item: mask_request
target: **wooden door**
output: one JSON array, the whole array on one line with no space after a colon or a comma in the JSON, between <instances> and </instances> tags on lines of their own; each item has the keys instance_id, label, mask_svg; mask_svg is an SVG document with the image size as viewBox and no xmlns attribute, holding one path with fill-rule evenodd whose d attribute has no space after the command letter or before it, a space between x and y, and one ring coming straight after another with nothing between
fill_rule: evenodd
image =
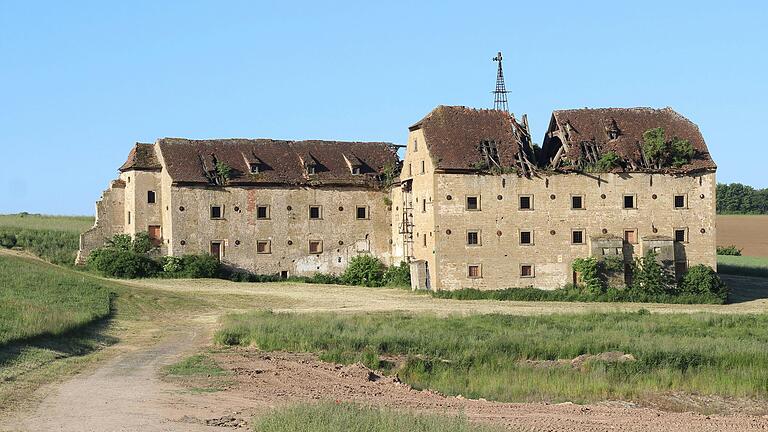
<instances>
[{"instance_id":1,"label":"wooden door","mask_svg":"<svg viewBox=\"0 0 768 432\"><path fill-rule=\"evenodd\" d=\"M162 243L162 239L161 228L159 225L152 225L148 227L148 234L151 241L153 245L158 246Z\"/></svg>"},{"instance_id":2,"label":"wooden door","mask_svg":"<svg viewBox=\"0 0 768 432\"><path fill-rule=\"evenodd\" d=\"M211 255L215 257L217 260L221 261L222 257L222 250L223 250L221 242L211 242L210 247L210 251Z\"/></svg>"}]
</instances>

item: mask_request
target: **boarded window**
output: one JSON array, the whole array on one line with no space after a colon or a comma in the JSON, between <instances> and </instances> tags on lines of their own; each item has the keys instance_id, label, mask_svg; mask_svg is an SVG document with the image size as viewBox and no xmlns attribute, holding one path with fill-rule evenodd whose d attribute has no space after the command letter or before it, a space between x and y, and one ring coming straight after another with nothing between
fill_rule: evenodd
<instances>
[{"instance_id":1,"label":"boarded window","mask_svg":"<svg viewBox=\"0 0 768 432\"><path fill-rule=\"evenodd\" d=\"M467 245L480 245L480 232L478 231L468 231L467 234Z\"/></svg>"},{"instance_id":2,"label":"boarded window","mask_svg":"<svg viewBox=\"0 0 768 432\"><path fill-rule=\"evenodd\" d=\"M584 231L582 230L573 230L572 233L572 244L584 244Z\"/></svg>"},{"instance_id":3,"label":"boarded window","mask_svg":"<svg viewBox=\"0 0 768 432\"><path fill-rule=\"evenodd\" d=\"M322 247L322 241L318 240L310 240L309 243L309 253L312 254L318 254L322 253L323 248Z\"/></svg>"},{"instance_id":4,"label":"boarded window","mask_svg":"<svg viewBox=\"0 0 768 432\"><path fill-rule=\"evenodd\" d=\"M523 277L534 277L534 272L533 265L526 264L522 264L520 268L520 276Z\"/></svg>"},{"instance_id":5,"label":"boarded window","mask_svg":"<svg viewBox=\"0 0 768 432\"><path fill-rule=\"evenodd\" d=\"M676 242L686 242L687 240L686 235L687 231L684 227L679 229L675 229L674 232L674 237Z\"/></svg>"},{"instance_id":6,"label":"boarded window","mask_svg":"<svg viewBox=\"0 0 768 432\"><path fill-rule=\"evenodd\" d=\"M469 265L468 268L468 277L471 278L480 278L481 276L481 269L480 265Z\"/></svg>"},{"instance_id":7,"label":"boarded window","mask_svg":"<svg viewBox=\"0 0 768 432\"><path fill-rule=\"evenodd\" d=\"M156 203L156 195L154 191L148 191L147 194L147 202L148 204L152 204Z\"/></svg>"},{"instance_id":8,"label":"boarded window","mask_svg":"<svg viewBox=\"0 0 768 432\"><path fill-rule=\"evenodd\" d=\"M479 197L475 196L470 196L466 197L466 210L478 210L480 209L479 202Z\"/></svg>"},{"instance_id":9,"label":"boarded window","mask_svg":"<svg viewBox=\"0 0 768 432\"><path fill-rule=\"evenodd\" d=\"M222 208L221 206L211 206L210 209L210 218L213 219L220 219L223 217L223 213Z\"/></svg>"},{"instance_id":10,"label":"boarded window","mask_svg":"<svg viewBox=\"0 0 768 432\"><path fill-rule=\"evenodd\" d=\"M161 228L159 225L149 225L148 228L148 235L152 244L158 247L162 243L162 239Z\"/></svg>"},{"instance_id":11,"label":"boarded window","mask_svg":"<svg viewBox=\"0 0 768 432\"><path fill-rule=\"evenodd\" d=\"M572 209L584 209L583 196L573 196L571 197L572 203Z\"/></svg>"},{"instance_id":12,"label":"boarded window","mask_svg":"<svg viewBox=\"0 0 768 432\"><path fill-rule=\"evenodd\" d=\"M259 240L261 241L257 241L257 253L260 254L267 254L271 253L271 242L268 240Z\"/></svg>"},{"instance_id":13,"label":"boarded window","mask_svg":"<svg viewBox=\"0 0 768 432\"><path fill-rule=\"evenodd\" d=\"M629 230L624 230L624 241L630 244L636 244L637 242L637 231L633 229Z\"/></svg>"},{"instance_id":14,"label":"boarded window","mask_svg":"<svg viewBox=\"0 0 768 432\"><path fill-rule=\"evenodd\" d=\"M686 207L686 202L685 195L675 195L674 198L674 207L677 209L681 209Z\"/></svg>"},{"instance_id":15,"label":"boarded window","mask_svg":"<svg viewBox=\"0 0 768 432\"><path fill-rule=\"evenodd\" d=\"M364 206L357 206L356 211L356 218L359 219L368 219L368 207Z\"/></svg>"},{"instance_id":16,"label":"boarded window","mask_svg":"<svg viewBox=\"0 0 768 432\"><path fill-rule=\"evenodd\" d=\"M224 255L224 247L222 242L220 241L212 241L210 244L210 254L216 258L217 260L221 261Z\"/></svg>"},{"instance_id":17,"label":"boarded window","mask_svg":"<svg viewBox=\"0 0 768 432\"><path fill-rule=\"evenodd\" d=\"M533 201L532 196L526 195L524 195L519 197L519 209L522 210L532 210L533 208Z\"/></svg>"},{"instance_id":18,"label":"boarded window","mask_svg":"<svg viewBox=\"0 0 768 432\"><path fill-rule=\"evenodd\" d=\"M520 244L527 245L532 244L532 232L530 231L520 231Z\"/></svg>"},{"instance_id":19,"label":"boarded window","mask_svg":"<svg viewBox=\"0 0 768 432\"><path fill-rule=\"evenodd\" d=\"M635 200L635 196L633 195L625 195L623 198L623 208L628 209L632 209L636 208Z\"/></svg>"},{"instance_id":20,"label":"boarded window","mask_svg":"<svg viewBox=\"0 0 768 432\"><path fill-rule=\"evenodd\" d=\"M257 206L256 213L257 220L258 219L269 219L269 206L263 205L259 205L261 206Z\"/></svg>"},{"instance_id":21,"label":"boarded window","mask_svg":"<svg viewBox=\"0 0 768 432\"><path fill-rule=\"evenodd\" d=\"M322 215L321 208L321 206L310 206L309 209L309 218L312 219L321 219Z\"/></svg>"}]
</instances>

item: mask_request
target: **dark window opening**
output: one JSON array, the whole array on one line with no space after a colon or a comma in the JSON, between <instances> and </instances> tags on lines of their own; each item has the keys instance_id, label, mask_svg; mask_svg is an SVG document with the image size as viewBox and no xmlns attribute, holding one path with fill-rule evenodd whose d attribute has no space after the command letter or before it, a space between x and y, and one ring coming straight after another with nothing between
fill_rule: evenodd
<instances>
[{"instance_id":1,"label":"dark window opening","mask_svg":"<svg viewBox=\"0 0 768 432\"><path fill-rule=\"evenodd\" d=\"M631 209L635 208L635 199L634 195L625 195L624 198L624 208L627 209Z\"/></svg>"},{"instance_id":2,"label":"dark window opening","mask_svg":"<svg viewBox=\"0 0 768 432\"><path fill-rule=\"evenodd\" d=\"M213 219L221 219L222 217L222 207L220 206L211 206L210 209L210 218Z\"/></svg>"},{"instance_id":3,"label":"dark window opening","mask_svg":"<svg viewBox=\"0 0 768 432\"><path fill-rule=\"evenodd\" d=\"M478 231L469 231L467 234L467 244L470 245L479 245L480 243L480 235Z\"/></svg>"},{"instance_id":4,"label":"dark window opening","mask_svg":"<svg viewBox=\"0 0 768 432\"><path fill-rule=\"evenodd\" d=\"M521 265L520 269L520 273L521 277L533 277L534 275L533 270L533 266L531 265Z\"/></svg>"},{"instance_id":5,"label":"dark window opening","mask_svg":"<svg viewBox=\"0 0 768 432\"><path fill-rule=\"evenodd\" d=\"M310 242L309 240L309 253L312 254L317 254L322 253L322 241L315 240L311 240Z\"/></svg>"},{"instance_id":6,"label":"dark window opening","mask_svg":"<svg viewBox=\"0 0 768 432\"><path fill-rule=\"evenodd\" d=\"M471 278L480 278L481 276L480 266L478 265L469 265L468 268L468 277Z\"/></svg>"},{"instance_id":7,"label":"dark window opening","mask_svg":"<svg viewBox=\"0 0 768 432\"><path fill-rule=\"evenodd\" d=\"M677 208L685 208L685 196L683 195L675 195L674 198L674 207Z\"/></svg>"},{"instance_id":8,"label":"dark window opening","mask_svg":"<svg viewBox=\"0 0 768 432\"><path fill-rule=\"evenodd\" d=\"M469 210L479 210L479 198L475 196L470 196L466 198L466 209Z\"/></svg>"},{"instance_id":9,"label":"dark window opening","mask_svg":"<svg viewBox=\"0 0 768 432\"><path fill-rule=\"evenodd\" d=\"M520 243L523 244L532 244L532 233L529 231L521 231L520 234Z\"/></svg>"},{"instance_id":10,"label":"dark window opening","mask_svg":"<svg viewBox=\"0 0 768 432\"><path fill-rule=\"evenodd\" d=\"M364 206L358 206L356 209L356 218L359 219L368 219L368 208Z\"/></svg>"},{"instance_id":11,"label":"dark window opening","mask_svg":"<svg viewBox=\"0 0 768 432\"><path fill-rule=\"evenodd\" d=\"M572 196L572 209L583 209L583 197L581 196Z\"/></svg>"},{"instance_id":12,"label":"dark window opening","mask_svg":"<svg viewBox=\"0 0 768 432\"><path fill-rule=\"evenodd\" d=\"M262 254L267 254L271 253L271 247L270 241L266 240L264 241L257 241L257 253Z\"/></svg>"},{"instance_id":13,"label":"dark window opening","mask_svg":"<svg viewBox=\"0 0 768 432\"><path fill-rule=\"evenodd\" d=\"M268 219L269 217L269 210L268 206L257 206L257 219Z\"/></svg>"},{"instance_id":14,"label":"dark window opening","mask_svg":"<svg viewBox=\"0 0 768 432\"><path fill-rule=\"evenodd\" d=\"M584 232L580 230L575 230L577 231L572 231L572 243L575 244L583 244L584 242Z\"/></svg>"},{"instance_id":15,"label":"dark window opening","mask_svg":"<svg viewBox=\"0 0 768 432\"><path fill-rule=\"evenodd\" d=\"M520 196L519 199L519 208L522 210L528 210L532 209L532 200L530 196Z\"/></svg>"},{"instance_id":16,"label":"dark window opening","mask_svg":"<svg viewBox=\"0 0 768 432\"><path fill-rule=\"evenodd\" d=\"M147 194L147 202L148 204L152 204L156 203L156 195L154 191L148 191Z\"/></svg>"},{"instance_id":17,"label":"dark window opening","mask_svg":"<svg viewBox=\"0 0 768 432\"><path fill-rule=\"evenodd\" d=\"M312 219L321 219L321 207L319 206L310 206L309 211L309 218Z\"/></svg>"},{"instance_id":18,"label":"dark window opening","mask_svg":"<svg viewBox=\"0 0 768 432\"><path fill-rule=\"evenodd\" d=\"M675 229L674 233L674 237L676 242L685 242L686 240L686 229Z\"/></svg>"}]
</instances>

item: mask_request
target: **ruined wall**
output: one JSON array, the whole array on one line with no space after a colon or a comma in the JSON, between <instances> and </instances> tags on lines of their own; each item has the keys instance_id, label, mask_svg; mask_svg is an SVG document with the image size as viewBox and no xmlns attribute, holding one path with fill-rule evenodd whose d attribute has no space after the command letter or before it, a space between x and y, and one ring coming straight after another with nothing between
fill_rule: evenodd
<instances>
[{"instance_id":1,"label":"ruined wall","mask_svg":"<svg viewBox=\"0 0 768 432\"><path fill-rule=\"evenodd\" d=\"M428 151L422 130L410 131L407 145L404 165L401 174L401 181L406 182L410 180L412 192L402 192L399 207L408 209L413 223L413 243L408 247L412 258L416 260L424 260L427 264L429 275L430 284L433 288L440 277L436 254L437 247L435 233L435 208L434 203L435 187L434 164Z\"/></svg>"},{"instance_id":2,"label":"ruined wall","mask_svg":"<svg viewBox=\"0 0 768 432\"><path fill-rule=\"evenodd\" d=\"M272 274L286 272L290 275L310 275L316 273L341 273L346 267L350 258L361 253L371 253L389 264L391 260L391 213L387 201L388 191L343 188L234 187L170 186L169 210L173 223L166 235L172 246L168 249L175 255L210 252L211 241L221 241L224 246L223 263L260 274ZM309 240L322 240L322 254L309 254ZM321 219L312 221L309 217L309 205L321 205ZM217 220L210 217L211 205L223 207L223 217ZM368 219L356 219L356 206L368 207ZM257 219L257 206L268 205L268 219ZM269 253L257 253L257 241L269 241Z\"/></svg>"},{"instance_id":3,"label":"ruined wall","mask_svg":"<svg viewBox=\"0 0 768 432\"><path fill-rule=\"evenodd\" d=\"M653 174L558 174L529 179L511 175L480 175L436 174L435 229L440 279L435 279L435 286L441 289L477 288L486 289L533 286L543 288L558 288L572 280L571 262L576 258L589 256L588 238L595 235L612 234L623 237L626 229L637 230L637 244L629 245L635 255L640 253L639 243L641 238L653 235L674 236L674 229L687 229L687 242L677 244L689 266L701 263L716 268L715 243L715 173L705 173L700 175L680 176ZM480 196L481 211L467 212L463 197L469 195ZM467 230L480 230L480 246L467 246ZM519 210L519 195L531 195L533 210ZM571 195L583 195L584 210L571 210ZM468 278L469 264L481 264L483 277ZM520 245L520 230L533 232L533 245ZM636 209L623 209L624 194L635 194ZM572 230L584 230L584 243L579 245L571 243ZM686 209L675 209L673 201L676 194L686 195ZM533 265L533 277L521 277L521 265Z\"/></svg>"},{"instance_id":4,"label":"ruined wall","mask_svg":"<svg viewBox=\"0 0 768 432\"><path fill-rule=\"evenodd\" d=\"M95 222L93 227L80 235L80 245L75 264L80 265L85 264L88 256L91 251L104 245L105 241L113 237L114 234L123 233L124 227L124 221L123 217L125 205L125 184L120 180L115 180L110 183L110 187L102 193L102 195L96 203Z\"/></svg>"}]
</instances>

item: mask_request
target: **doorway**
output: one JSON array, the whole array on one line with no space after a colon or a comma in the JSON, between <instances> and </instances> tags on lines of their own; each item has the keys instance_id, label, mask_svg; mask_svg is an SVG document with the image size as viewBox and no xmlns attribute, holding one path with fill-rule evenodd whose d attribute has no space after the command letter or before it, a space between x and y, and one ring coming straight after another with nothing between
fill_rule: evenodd
<instances>
[{"instance_id":1,"label":"doorway","mask_svg":"<svg viewBox=\"0 0 768 432\"><path fill-rule=\"evenodd\" d=\"M217 260L221 261L224 255L224 249L223 242L219 241L212 241L210 244L210 254L216 258Z\"/></svg>"}]
</instances>

